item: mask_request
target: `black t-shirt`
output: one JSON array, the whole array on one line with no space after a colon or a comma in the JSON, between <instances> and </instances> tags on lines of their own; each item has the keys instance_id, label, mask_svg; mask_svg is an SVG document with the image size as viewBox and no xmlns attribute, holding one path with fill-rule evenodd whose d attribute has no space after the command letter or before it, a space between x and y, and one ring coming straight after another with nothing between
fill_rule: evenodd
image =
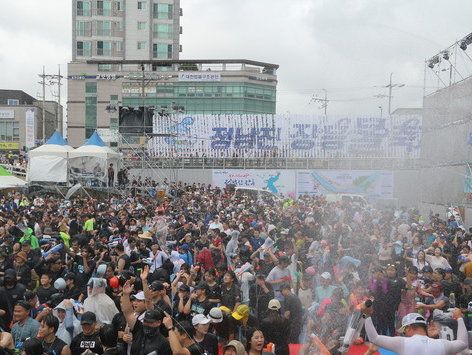
<instances>
[{"instance_id":1,"label":"black t-shirt","mask_svg":"<svg viewBox=\"0 0 472 355\"><path fill-rule=\"evenodd\" d=\"M156 351L158 355L173 355L168 341L157 329L155 333L149 336L145 335L143 329L143 324L137 320L132 332L133 337L133 341L131 347L131 354L136 355L146 355L154 351Z\"/></svg>"},{"instance_id":2,"label":"black t-shirt","mask_svg":"<svg viewBox=\"0 0 472 355\"><path fill-rule=\"evenodd\" d=\"M191 313L192 317L197 314L204 314L206 317L210 311L212 307L213 309L213 304L208 301L208 298L207 298L202 302L197 299L192 300L191 307Z\"/></svg>"},{"instance_id":3,"label":"black t-shirt","mask_svg":"<svg viewBox=\"0 0 472 355\"><path fill-rule=\"evenodd\" d=\"M49 344L44 341L42 342L44 355L45 354L54 355L60 355L63 349L63 348L68 345L63 341L60 339L56 337L54 341L50 344Z\"/></svg>"},{"instance_id":4,"label":"black t-shirt","mask_svg":"<svg viewBox=\"0 0 472 355\"><path fill-rule=\"evenodd\" d=\"M209 355L218 355L218 340L217 338L214 334L208 333L204 335L204 339L200 342L196 342L196 343L199 347L201 352L206 354Z\"/></svg>"},{"instance_id":5,"label":"black t-shirt","mask_svg":"<svg viewBox=\"0 0 472 355\"><path fill-rule=\"evenodd\" d=\"M172 314L172 309L168 303L161 299L155 303L154 306L155 309L159 310L168 314Z\"/></svg>"},{"instance_id":6,"label":"black t-shirt","mask_svg":"<svg viewBox=\"0 0 472 355\"><path fill-rule=\"evenodd\" d=\"M70 347L72 355L79 355L88 349L93 353L102 354L103 350L99 336L98 332L88 336L86 336L82 332L75 337L72 341Z\"/></svg>"},{"instance_id":7,"label":"black t-shirt","mask_svg":"<svg viewBox=\"0 0 472 355\"><path fill-rule=\"evenodd\" d=\"M234 310L235 304L240 302L240 290L238 286L234 284L230 287L232 288L228 289L224 286L222 287L221 294L221 305L227 307L232 310L233 308Z\"/></svg>"},{"instance_id":8,"label":"black t-shirt","mask_svg":"<svg viewBox=\"0 0 472 355\"><path fill-rule=\"evenodd\" d=\"M204 354L201 349L198 345L199 344L193 344L187 347L187 351L188 349L190 353L190 355L200 355ZM158 354L160 354L159 352Z\"/></svg>"},{"instance_id":9,"label":"black t-shirt","mask_svg":"<svg viewBox=\"0 0 472 355\"><path fill-rule=\"evenodd\" d=\"M128 270L130 268L131 264L131 260L129 256L125 254L121 256L120 256L118 261L120 260L124 260L125 264L124 265L124 270ZM136 254L136 259L134 261L138 260L138 258Z\"/></svg>"},{"instance_id":10,"label":"black t-shirt","mask_svg":"<svg viewBox=\"0 0 472 355\"><path fill-rule=\"evenodd\" d=\"M84 288L91 277L92 273L95 268L95 263L93 259L91 258L88 259L88 265L90 270L87 274L85 271L83 260L82 256L79 255L75 257L73 268L73 271L76 276L76 286L80 288Z\"/></svg>"},{"instance_id":11,"label":"black t-shirt","mask_svg":"<svg viewBox=\"0 0 472 355\"><path fill-rule=\"evenodd\" d=\"M45 288L41 286L36 291L38 298L38 299L41 304L45 303L50 299L52 295L58 292L53 286L48 287L50 288Z\"/></svg>"},{"instance_id":12,"label":"black t-shirt","mask_svg":"<svg viewBox=\"0 0 472 355\"><path fill-rule=\"evenodd\" d=\"M221 288L216 282L213 286L209 286L208 299L221 299Z\"/></svg>"}]
</instances>

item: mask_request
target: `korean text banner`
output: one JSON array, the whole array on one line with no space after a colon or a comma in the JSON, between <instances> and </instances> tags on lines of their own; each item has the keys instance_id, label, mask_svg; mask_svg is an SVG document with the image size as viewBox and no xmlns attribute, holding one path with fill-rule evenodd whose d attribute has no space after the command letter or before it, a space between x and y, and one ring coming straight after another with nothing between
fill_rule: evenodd
<instances>
[{"instance_id":1,"label":"korean text banner","mask_svg":"<svg viewBox=\"0 0 472 355\"><path fill-rule=\"evenodd\" d=\"M351 194L358 194L370 197L385 198L393 198L394 194L394 179L393 172L389 171L375 170L289 170L235 169L221 170L215 169L213 172L213 185L223 188L228 185L234 185L237 187L264 189L278 195L282 195L288 197L294 197L302 195L321 195L342 193Z\"/></svg>"},{"instance_id":2,"label":"korean text banner","mask_svg":"<svg viewBox=\"0 0 472 355\"><path fill-rule=\"evenodd\" d=\"M292 170L266 170L260 169L248 170L230 169L228 170L213 170L213 185L223 188L228 185L234 185L238 187L265 189L277 195L281 195L291 197L296 197L296 172Z\"/></svg>"},{"instance_id":3,"label":"korean text banner","mask_svg":"<svg viewBox=\"0 0 472 355\"><path fill-rule=\"evenodd\" d=\"M148 146L150 155L161 157L270 157L295 158L418 158L420 154L422 119L419 115L392 116L391 118L365 117L330 117L267 115L176 115L168 116L155 114L153 118L153 133L159 136L151 138Z\"/></svg>"}]
</instances>

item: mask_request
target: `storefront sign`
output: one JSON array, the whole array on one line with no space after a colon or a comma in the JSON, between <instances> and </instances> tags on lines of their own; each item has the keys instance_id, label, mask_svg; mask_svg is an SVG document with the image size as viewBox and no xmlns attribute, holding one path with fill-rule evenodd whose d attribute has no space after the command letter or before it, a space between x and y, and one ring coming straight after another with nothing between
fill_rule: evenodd
<instances>
[{"instance_id":1,"label":"storefront sign","mask_svg":"<svg viewBox=\"0 0 472 355\"><path fill-rule=\"evenodd\" d=\"M83 74L81 75L74 75L68 76L69 81L70 80L84 80L88 79L103 80L113 81L123 77L123 76L118 75L114 74L105 74L91 75Z\"/></svg>"},{"instance_id":2,"label":"storefront sign","mask_svg":"<svg viewBox=\"0 0 472 355\"><path fill-rule=\"evenodd\" d=\"M20 143L18 142L1 142L0 140L0 150L19 150L20 148Z\"/></svg>"},{"instance_id":3,"label":"storefront sign","mask_svg":"<svg viewBox=\"0 0 472 355\"><path fill-rule=\"evenodd\" d=\"M182 82L220 82L221 80L221 74L217 72L214 72L209 71L205 72L180 72L179 75L179 81Z\"/></svg>"},{"instance_id":4,"label":"storefront sign","mask_svg":"<svg viewBox=\"0 0 472 355\"><path fill-rule=\"evenodd\" d=\"M14 114L15 114L14 110L11 110L4 109L0 110L0 119L14 119Z\"/></svg>"}]
</instances>

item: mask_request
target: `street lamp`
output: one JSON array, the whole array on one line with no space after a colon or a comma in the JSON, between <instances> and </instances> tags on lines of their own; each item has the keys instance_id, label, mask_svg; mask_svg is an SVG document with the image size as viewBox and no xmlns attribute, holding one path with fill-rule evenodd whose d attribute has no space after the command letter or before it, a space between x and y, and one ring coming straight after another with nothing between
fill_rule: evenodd
<instances>
[{"instance_id":1,"label":"street lamp","mask_svg":"<svg viewBox=\"0 0 472 355\"><path fill-rule=\"evenodd\" d=\"M382 106L378 106L378 107L380 110L380 117L382 120L383 116L383 107Z\"/></svg>"}]
</instances>

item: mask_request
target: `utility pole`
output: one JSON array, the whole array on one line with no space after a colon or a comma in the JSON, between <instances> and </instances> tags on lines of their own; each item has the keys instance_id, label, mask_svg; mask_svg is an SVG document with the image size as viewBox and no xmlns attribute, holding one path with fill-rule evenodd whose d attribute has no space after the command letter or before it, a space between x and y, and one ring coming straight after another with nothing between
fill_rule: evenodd
<instances>
[{"instance_id":1,"label":"utility pole","mask_svg":"<svg viewBox=\"0 0 472 355\"><path fill-rule=\"evenodd\" d=\"M42 84L42 140L44 144L45 142L45 94L46 80L45 82L46 77L45 70L45 66L43 66L43 70L42 75L38 75L41 77L41 81L40 84Z\"/></svg>"},{"instance_id":2,"label":"utility pole","mask_svg":"<svg viewBox=\"0 0 472 355\"><path fill-rule=\"evenodd\" d=\"M327 113L328 103L330 100L329 101L327 95L327 91L326 89L322 89L324 93L324 98L318 98L317 96L313 95L312 100L311 98L310 102L321 103L320 109L324 109L324 115L327 116Z\"/></svg>"},{"instance_id":3,"label":"utility pole","mask_svg":"<svg viewBox=\"0 0 472 355\"><path fill-rule=\"evenodd\" d=\"M392 95L393 88L396 87L400 88L405 86L405 84L396 84L392 83L392 81L393 73L390 73L390 77L389 84L386 86L389 90L388 99L388 110L389 116L391 115L391 111Z\"/></svg>"},{"instance_id":4,"label":"utility pole","mask_svg":"<svg viewBox=\"0 0 472 355\"><path fill-rule=\"evenodd\" d=\"M62 78L61 74L60 65L58 65L58 74L57 78L58 82L58 97L57 116L57 129L61 134L62 136L63 130L63 112L60 112L61 102L61 78Z\"/></svg>"},{"instance_id":5,"label":"utility pole","mask_svg":"<svg viewBox=\"0 0 472 355\"><path fill-rule=\"evenodd\" d=\"M63 77L60 71L60 64L58 67L58 74L51 75L45 73L45 69L44 65L42 74L37 74L41 78L41 82L39 82L42 86L42 139L44 143L46 139L46 118L45 105L46 85L58 85L58 93L57 97L58 99L57 103L56 118L56 129L62 134L63 131L62 116L60 112L61 100L61 87L62 85L61 80ZM48 80L48 83L45 81Z\"/></svg>"}]
</instances>

